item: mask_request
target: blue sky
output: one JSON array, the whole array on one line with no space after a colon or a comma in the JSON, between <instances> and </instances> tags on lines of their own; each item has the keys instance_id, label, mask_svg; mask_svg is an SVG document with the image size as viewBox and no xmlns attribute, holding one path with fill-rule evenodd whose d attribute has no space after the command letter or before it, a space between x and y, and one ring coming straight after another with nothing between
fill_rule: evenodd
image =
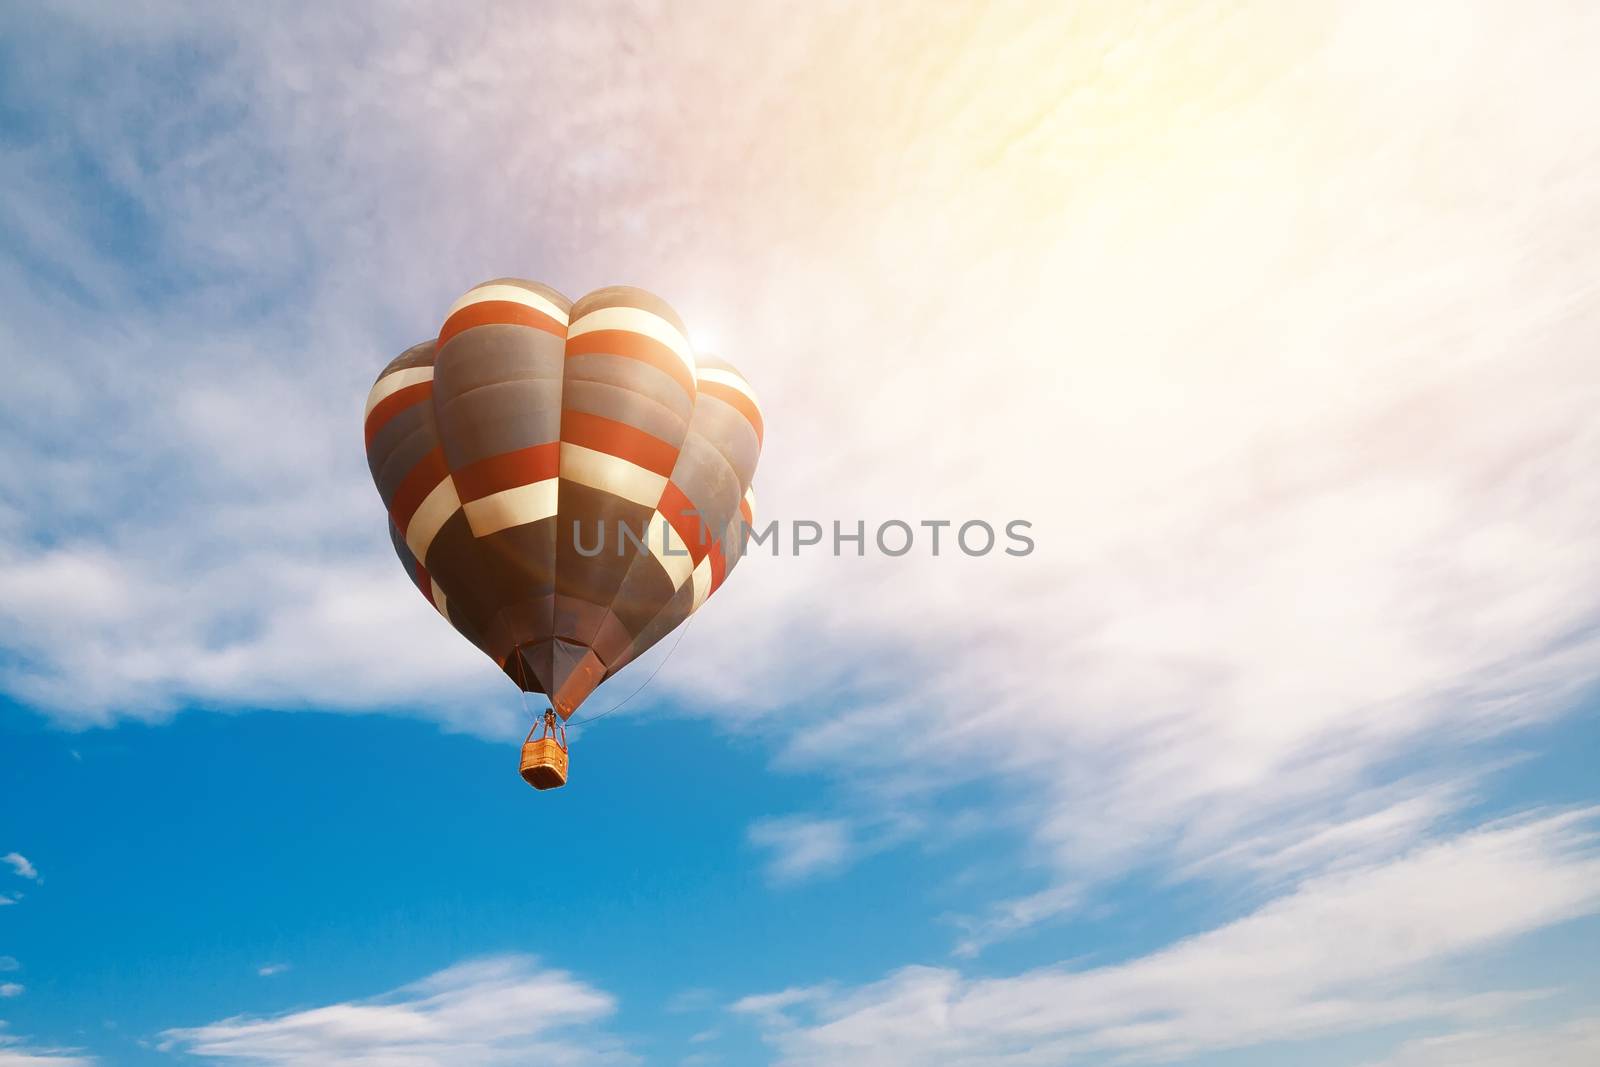
<instances>
[{"instance_id":1,"label":"blue sky","mask_svg":"<svg viewBox=\"0 0 1600 1067\"><path fill-rule=\"evenodd\" d=\"M1181 5L1155 20L1115 5L787 10L756 5L338 8L69 3L0 14L0 913L0 1067L94 1064L1108 1064L1573 1067L1600 1059L1600 809L1597 804L1600 545L1596 261L1595 17L1579 10ZM475 282L533 276L572 294L623 281L660 292L761 391L769 430L755 486L762 514L784 521L1030 520L1039 549L1029 556L752 556L665 659L649 656L595 698L598 711L662 668L622 712L575 734L572 786L536 796L511 771L526 714L505 680L421 602L392 557L355 428L370 379Z\"/></svg>"}]
</instances>

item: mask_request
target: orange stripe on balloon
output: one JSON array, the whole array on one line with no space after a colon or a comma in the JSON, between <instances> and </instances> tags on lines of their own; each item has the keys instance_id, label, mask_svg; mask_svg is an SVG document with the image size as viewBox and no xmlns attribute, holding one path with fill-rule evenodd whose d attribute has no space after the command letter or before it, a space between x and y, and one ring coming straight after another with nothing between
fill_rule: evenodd
<instances>
[{"instance_id":1,"label":"orange stripe on balloon","mask_svg":"<svg viewBox=\"0 0 1600 1067\"><path fill-rule=\"evenodd\" d=\"M711 545L711 536L693 503L677 485L669 481L662 495L658 510L672 526L688 549L692 560L697 565L705 557Z\"/></svg>"},{"instance_id":2,"label":"orange stripe on balloon","mask_svg":"<svg viewBox=\"0 0 1600 1067\"><path fill-rule=\"evenodd\" d=\"M568 409L561 413L561 441L621 458L663 477L670 476L678 455L678 448L632 425L589 413Z\"/></svg>"},{"instance_id":3,"label":"orange stripe on balloon","mask_svg":"<svg viewBox=\"0 0 1600 1067\"><path fill-rule=\"evenodd\" d=\"M482 498L504 490L557 477L559 473L559 442L550 442L478 460L453 473L458 495L464 503Z\"/></svg>"},{"instance_id":4,"label":"orange stripe on balloon","mask_svg":"<svg viewBox=\"0 0 1600 1067\"><path fill-rule=\"evenodd\" d=\"M719 382L703 381L698 384L699 392L704 395L712 396L727 403L737 409L749 421L757 436L759 445L764 435L764 422L758 409L745 393Z\"/></svg>"},{"instance_id":5,"label":"orange stripe on balloon","mask_svg":"<svg viewBox=\"0 0 1600 1067\"><path fill-rule=\"evenodd\" d=\"M365 422L365 442L368 447L386 423L401 411L430 398L433 385L431 380L414 384L398 390L377 404L369 414Z\"/></svg>"},{"instance_id":6,"label":"orange stripe on balloon","mask_svg":"<svg viewBox=\"0 0 1600 1067\"><path fill-rule=\"evenodd\" d=\"M439 334L438 345L442 346L461 332L481 325L519 325L541 330L563 339L566 335L566 326L541 311L515 301L485 300L464 306L447 319Z\"/></svg>"},{"instance_id":7,"label":"orange stripe on balloon","mask_svg":"<svg viewBox=\"0 0 1600 1067\"><path fill-rule=\"evenodd\" d=\"M583 355L612 355L639 360L657 368L670 375L692 396L695 388L695 382L684 362L670 347L645 335L625 330L594 330L567 339L566 356L571 357Z\"/></svg>"},{"instance_id":8,"label":"orange stripe on balloon","mask_svg":"<svg viewBox=\"0 0 1600 1067\"><path fill-rule=\"evenodd\" d=\"M390 514L403 535L420 505L448 474L442 450L436 447L421 458L398 486L390 503Z\"/></svg>"}]
</instances>

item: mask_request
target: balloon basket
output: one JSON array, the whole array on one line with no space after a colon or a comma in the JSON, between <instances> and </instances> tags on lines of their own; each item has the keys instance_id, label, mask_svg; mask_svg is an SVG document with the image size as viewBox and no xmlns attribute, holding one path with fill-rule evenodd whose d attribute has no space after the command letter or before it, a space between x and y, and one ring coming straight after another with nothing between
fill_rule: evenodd
<instances>
[{"instance_id":1,"label":"balloon basket","mask_svg":"<svg viewBox=\"0 0 1600 1067\"><path fill-rule=\"evenodd\" d=\"M537 725L531 730L522 748L520 766L521 777L536 790L548 790L564 785L568 776L569 756L566 745L564 726L556 724L554 711L546 711L541 736L534 738L533 734L541 728Z\"/></svg>"}]
</instances>

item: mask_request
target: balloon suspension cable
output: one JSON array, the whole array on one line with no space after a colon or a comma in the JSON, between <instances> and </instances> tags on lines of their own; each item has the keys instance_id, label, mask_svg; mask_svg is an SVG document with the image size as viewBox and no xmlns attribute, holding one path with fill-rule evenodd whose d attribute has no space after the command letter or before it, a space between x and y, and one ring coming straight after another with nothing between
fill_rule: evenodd
<instances>
[{"instance_id":1,"label":"balloon suspension cable","mask_svg":"<svg viewBox=\"0 0 1600 1067\"><path fill-rule=\"evenodd\" d=\"M607 711L573 722L566 723L570 726L580 726L600 720L619 710L641 692L651 683L675 652L692 620L691 615L678 629L677 636L665 656L660 660L647 678L634 690Z\"/></svg>"},{"instance_id":2,"label":"balloon suspension cable","mask_svg":"<svg viewBox=\"0 0 1600 1067\"><path fill-rule=\"evenodd\" d=\"M520 644L513 648L512 655L516 657L518 668L518 678L519 692L524 718L529 716L528 697L526 686L526 668L520 652Z\"/></svg>"}]
</instances>

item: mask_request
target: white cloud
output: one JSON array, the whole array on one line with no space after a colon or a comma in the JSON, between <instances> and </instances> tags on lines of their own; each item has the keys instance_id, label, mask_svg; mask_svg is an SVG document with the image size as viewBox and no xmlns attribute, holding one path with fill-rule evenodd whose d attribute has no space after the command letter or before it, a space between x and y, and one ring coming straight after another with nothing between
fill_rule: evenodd
<instances>
[{"instance_id":1,"label":"white cloud","mask_svg":"<svg viewBox=\"0 0 1600 1067\"><path fill-rule=\"evenodd\" d=\"M287 963L270 963L260 966L257 970L258 976L265 977L269 977L284 973L291 969L291 965Z\"/></svg>"},{"instance_id":2,"label":"white cloud","mask_svg":"<svg viewBox=\"0 0 1600 1067\"><path fill-rule=\"evenodd\" d=\"M1593 829L1596 811L1544 815L1489 825L1366 867L1316 876L1243 918L1130 961L1081 970L1053 967L1001 978L967 978L949 968L908 967L872 985L850 989L791 991L735 1006L756 1016L785 1064L1058 1064L1108 1055L1171 1062L1208 1051L1375 1029L1392 1023L1443 1018L1473 1020L1514 1007L1538 992L1463 989L1452 977L1452 965L1541 928L1600 911L1600 847Z\"/></svg>"},{"instance_id":3,"label":"white cloud","mask_svg":"<svg viewBox=\"0 0 1600 1067\"><path fill-rule=\"evenodd\" d=\"M30 880L39 881L39 875L36 869L25 856L13 851L0 857L0 861L10 865L17 876Z\"/></svg>"},{"instance_id":4,"label":"white cloud","mask_svg":"<svg viewBox=\"0 0 1600 1067\"><path fill-rule=\"evenodd\" d=\"M1180 848L1180 875L1230 874L1243 871L1269 884L1309 873L1365 864L1399 855L1436 831L1473 798L1469 783L1462 779L1443 782L1402 782L1388 787L1368 789L1331 804L1318 804L1313 811L1293 813L1296 817L1243 826L1232 841L1218 841L1213 835L1199 834L1199 840Z\"/></svg>"},{"instance_id":5,"label":"white cloud","mask_svg":"<svg viewBox=\"0 0 1600 1067\"><path fill-rule=\"evenodd\" d=\"M828 995L829 989L824 986L809 987L793 987L774 993L749 995L741 998L730 1006L730 1010L736 1013L770 1019L781 1018L784 1011L797 1006L812 1003Z\"/></svg>"},{"instance_id":6,"label":"white cloud","mask_svg":"<svg viewBox=\"0 0 1600 1067\"><path fill-rule=\"evenodd\" d=\"M1590 1067L1600 1061L1600 1019L1585 1018L1549 1027L1493 1030L1472 1030L1425 1038L1406 1043L1392 1055L1368 1067L1562 1067Z\"/></svg>"},{"instance_id":7,"label":"white cloud","mask_svg":"<svg viewBox=\"0 0 1600 1067\"><path fill-rule=\"evenodd\" d=\"M16 904L20 898L20 894L16 896L11 896L6 894L0 893L0 906L7 906Z\"/></svg>"},{"instance_id":8,"label":"white cloud","mask_svg":"<svg viewBox=\"0 0 1600 1067\"><path fill-rule=\"evenodd\" d=\"M0 955L0 972L13 972L21 969L21 964L16 958L8 955Z\"/></svg>"},{"instance_id":9,"label":"white cloud","mask_svg":"<svg viewBox=\"0 0 1600 1067\"><path fill-rule=\"evenodd\" d=\"M9 982L4 983L0 983L0 999L7 999L21 996L25 991L25 987L19 983Z\"/></svg>"},{"instance_id":10,"label":"white cloud","mask_svg":"<svg viewBox=\"0 0 1600 1067\"><path fill-rule=\"evenodd\" d=\"M1025 896L1000 902L992 906L984 917L977 919L955 917L954 921L965 931L953 950L956 956L966 958L975 957L987 946L1070 912L1080 906L1084 894L1080 887L1068 884L1055 885Z\"/></svg>"},{"instance_id":11,"label":"white cloud","mask_svg":"<svg viewBox=\"0 0 1600 1067\"><path fill-rule=\"evenodd\" d=\"M91 1067L98 1062L94 1057L82 1055L77 1049L43 1047L30 1045L23 1038L7 1033L7 1023L0 1019L0 1067Z\"/></svg>"},{"instance_id":12,"label":"white cloud","mask_svg":"<svg viewBox=\"0 0 1600 1067\"><path fill-rule=\"evenodd\" d=\"M615 1011L614 999L562 971L542 969L528 956L507 956L462 963L376 998L334 1004L268 1017L237 1016L202 1026L164 1031L162 1047L210 1059L268 1067L306 1067L334 1062L382 1067L432 1067L538 1063L578 1065L632 1062L615 1038L596 1026Z\"/></svg>"},{"instance_id":13,"label":"white cloud","mask_svg":"<svg viewBox=\"0 0 1600 1067\"><path fill-rule=\"evenodd\" d=\"M1439 831L1475 797L1468 778L1442 780L1405 780L1386 787L1357 791L1345 798L1314 797L1310 804L1276 806L1225 821L1226 833L1206 830L1203 817L1195 821L1190 835L1172 843L1165 858L1167 880L1210 879L1232 888L1251 883L1257 892L1283 887L1309 875L1363 866L1401 855ZM951 915L950 920L964 932L952 950L957 957L973 958L993 943L1013 938L1048 922L1079 913L1086 907L1108 907L1084 880L1067 877L1031 894L994 903L980 916Z\"/></svg>"},{"instance_id":14,"label":"white cloud","mask_svg":"<svg viewBox=\"0 0 1600 1067\"><path fill-rule=\"evenodd\" d=\"M853 856L854 845L849 824L841 820L793 816L760 820L750 826L748 836L752 843L772 853L766 872L775 883L791 883L841 870Z\"/></svg>"}]
</instances>

